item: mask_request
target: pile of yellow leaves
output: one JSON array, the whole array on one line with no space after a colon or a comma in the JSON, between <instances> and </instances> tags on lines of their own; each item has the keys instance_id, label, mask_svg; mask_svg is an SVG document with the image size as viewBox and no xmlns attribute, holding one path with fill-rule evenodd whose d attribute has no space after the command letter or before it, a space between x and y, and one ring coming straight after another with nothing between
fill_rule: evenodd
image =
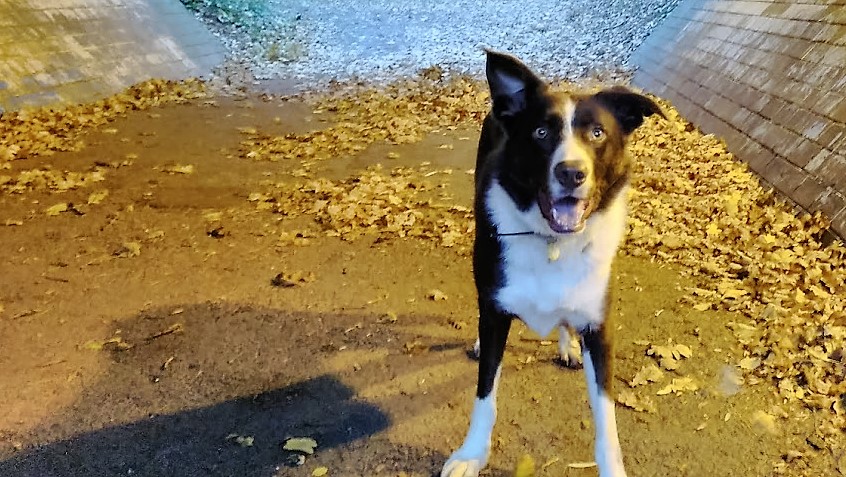
<instances>
[{"instance_id":1,"label":"pile of yellow leaves","mask_svg":"<svg viewBox=\"0 0 846 477\"><path fill-rule=\"evenodd\" d=\"M62 171L47 167L22 171L15 176L5 175L0 175L0 191L12 193L21 193L28 190L51 190L57 192L62 192L82 187L86 187L98 182L105 180L106 168L95 166L90 171L84 172Z\"/></svg>"},{"instance_id":2,"label":"pile of yellow leaves","mask_svg":"<svg viewBox=\"0 0 846 477\"><path fill-rule=\"evenodd\" d=\"M411 237L430 240L444 247L455 247L461 253L468 253L472 242L473 232L472 211L465 206L437 204L433 193L436 188L421 179L424 174L417 170L397 168L385 174L380 167L374 167L362 174L346 180L333 181L323 178L309 180L297 185L280 184L272 194L256 194L251 197L261 209L270 209L279 214L290 216L309 215L325 235L340 237L345 240L353 240L365 234L375 235L380 239L399 237ZM300 232L300 237L306 237L312 234Z\"/></svg>"},{"instance_id":3,"label":"pile of yellow leaves","mask_svg":"<svg viewBox=\"0 0 846 477\"><path fill-rule=\"evenodd\" d=\"M831 438L838 436L846 424L846 250L840 242L824 247L819 240L828 223L821 215L798 214L770 190L762 187L758 179L726 149L723 141L694 129L670 105L665 105L670 122L650 121L634 134L630 148L636 164L631 201L630 233L624 250L629 254L678 265L698 282L685 299L697 310L713 309L740 312L748 321L729 324L744 347L746 358L738 365L747 375L747 383L765 379L775 386L779 396L789 401L799 400L812 409L828 412L831 417L820 429Z\"/></svg>"},{"instance_id":4,"label":"pile of yellow leaves","mask_svg":"<svg viewBox=\"0 0 846 477\"><path fill-rule=\"evenodd\" d=\"M404 144L418 141L434 129L452 127L462 124L479 124L488 110L488 94L473 81L465 78L457 78L445 84L423 78L419 82L401 81L381 90L369 88L359 89L341 89L324 96L306 98L317 104L316 114L331 113L333 125L325 129L305 134L295 134L273 137L252 129L241 131L250 137L241 144L241 156L258 160L271 160L298 159L306 167L318 160L341 158L356 154L372 143Z\"/></svg>"},{"instance_id":5,"label":"pile of yellow leaves","mask_svg":"<svg viewBox=\"0 0 846 477\"><path fill-rule=\"evenodd\" d=\"M83 148L82 133L94 127L103 125L131 110L143 110L167 103L182 102L205 95L205 85L196 79L178 82L158 79L153 79L133 86L118 94L93 103L56 108L45 107L4 113L0 118L0 170L9 169L11 161L41 155L50 155L58 151L73 151ZM0 190L11 192L22 192L26 190L45 188L60 191L82 186L87 182L96 181L103 170L97 170L90 173L73 173L45 168L40 170L22 171L16 176L0 174Z\"/></svg>"}]
</instances>

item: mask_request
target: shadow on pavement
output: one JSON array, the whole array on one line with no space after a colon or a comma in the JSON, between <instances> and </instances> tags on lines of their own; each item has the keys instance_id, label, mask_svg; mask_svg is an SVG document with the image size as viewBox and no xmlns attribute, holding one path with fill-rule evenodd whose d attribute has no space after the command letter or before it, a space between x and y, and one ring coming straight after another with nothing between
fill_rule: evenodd
<instances>
[{"instance_id":1,"label":"shadow on pavement","mask_svg":"<svg viewBox=\"0 0 846 477\"><path fill-rule=\"evenodd\" d=\"M389 411L355 396L357 392L319 364L353 339L357 345L377 349L384 345L385 336L363 331L358 339L342 331L362 318L289 312L239 305L209 303L184 306L176 316L172 309L149 311L116 324L125 350L109 344L101 352L106 366L99 378L85 387L76 403L54 412L48 421L17 436L25 447L16 453L0 455L0 477L157 476L200 476L277 477L310 475L314 467L327 466L334 475L397 475L401 470L416 475L430 475L446 458L432 449L396 444L379 434L391 425ZM319 443L315 455L307 457L304 467L287 467L293 455L281 447L288 437L312 437ZM252 446L240 446L231 435L253 437ZM178 332L156 335L178 323Z\"/></svg>"},{"instance_id":2,"label":"shadow on pavement","mask_svg":"<svg viewBox=\"0 0 846 477\"><path fill-rule=\"evenodd\" d=\"M352 400L352 391L331 376L321 376L291 386L202 408L166 415L154 416L142 421L82 434L69 439L37 447L0 463L0 476L58 476L144 475L148 476L273 475L287 456L280 446L286 437L309 436L319 441L321 450L347 444L385 429L389 424L388 418L375 406ZM233 432L254 438L253 446L245 447L225 438ZM329 426L324 413L333 415Z\"/></svg>"}]
</instances>

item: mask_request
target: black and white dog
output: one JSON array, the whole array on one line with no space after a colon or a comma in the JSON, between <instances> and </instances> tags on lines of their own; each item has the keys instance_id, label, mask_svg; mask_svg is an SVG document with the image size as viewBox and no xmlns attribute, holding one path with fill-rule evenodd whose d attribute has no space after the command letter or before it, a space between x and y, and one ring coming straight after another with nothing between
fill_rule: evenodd
<instances>
[{"instance_id":1,"label":"black and white dog","mask_svg":"<svg viewBox=\"0 0 846 477\"><path fill-rule=\"evenodd\" d=\"M480 313L478 386L468 432L462 446L451 456L442 469L441 477L476 477L487 462L496 414L495 403L500 367L512 318L518 318L542 337L559 327L559 349L563 362L572 364L577 359L570 342L570 329L580 334L590 402L596 430L595 455L600 477L622 477L626 476L617 433L614 399L609 395L612 377L608 316L609 299L608 288L611 265L626 228L626 198L631 166L625 150L627 137L651 114L664 116L656 102L620 86L589 95L573 95L554 92L520 61L508 55L489 51L487 55L487 76L493 104L481 131L476 166L474 272Z\"/></svg>"}]
</instances>

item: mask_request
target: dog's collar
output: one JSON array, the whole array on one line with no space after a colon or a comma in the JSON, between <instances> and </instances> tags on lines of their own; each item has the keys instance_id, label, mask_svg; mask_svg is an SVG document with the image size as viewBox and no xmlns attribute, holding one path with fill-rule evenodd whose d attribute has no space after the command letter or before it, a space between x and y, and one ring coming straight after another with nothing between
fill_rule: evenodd
<instances>
[{"instance_id":1,"label":"dog's collar","mask_svg":"<svg viewBox=\"0 0 846 477\"><path fill-rule=\"evenodd\" d=\"M552 235L540 233L532 231L523 231L521 232L499 233L491 233L488 235L492 238L506 237L525 236L534 236L539 237L545 239L549 243L557 242L561 237L557 235Z\"/></svg>"},{"instance_id":2,"label":"dog's collar","mask_svg":"<svg viewBox=\"0 0 846 477\"><path fill-rule=\"evenodd\" d=\"M519 236L526 236L533 235L545 239L547 246L547 256L550 263L559 260L561 253L559 241L560 237L543 234L531 231L525 231L521 232L501 233L492 233L489 235L493 238Z\"/></svg>"},{"instance_id":3,"label":"dog's collar","mask_svg":"<svg viewBox=\"0 0 846 477\"><path fill-rule=\"evenodd\" d=\"M503 237L515 236L538 235L542 235L532 231L523 231L523 232L501 233L490 233L491 237Z\"/></svg>"}]
</instances>

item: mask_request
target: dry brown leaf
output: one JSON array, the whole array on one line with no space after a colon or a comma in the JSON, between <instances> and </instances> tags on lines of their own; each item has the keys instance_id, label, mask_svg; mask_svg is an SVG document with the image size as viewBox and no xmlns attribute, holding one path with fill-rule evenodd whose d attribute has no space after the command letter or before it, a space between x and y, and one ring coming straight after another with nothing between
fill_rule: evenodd
<instances>
[{"instance_id":1,"label":"dry brown leaf","mask_svg":"<svg viewBox=\"0 0 846 477\"><path fill-rule=\"evenodd\" d=\"M760 431L772 434L778 434L775 417L763 411L759 410L753 413L752 420L753 426Z\"/></svg>"},{"instance_id":2,"label":"dry brown leaf","mask_svg":"<svg viewBox=\"0 0 846 477\"><path fill-rule=\"evenodd\" d=\"M748 357L744 358L740 361L738 366L743 370L748 371L753 371L761 365L761 359L756 357Z\"/></svg>"},{"instance_id":3,"label":"dry brown leaf","mask_svg":"<svg viewBox=\"0 0 846 477\"><path fill-rule=\"evenodd\" d=\"M695 391L700 388L693 378L687 377L681 378L674 378L671 383L657 391L657 395L666 395L671 393L680 394L691 391Z\"/></svg>"},{"instance_id":4,"label":"dry brown leaf","mask_svg":"<svg viewBox=\"0 0 846 477\"><path fill-rule=\"evenodd\" d=\"M49 155L57 151L71 151L80 149L85 146L79 137L88 130L107 124L130 110L141 110L171 102L182 102L205 95L205 85L197 80L188 80L181 82L153 79L135 85L116 95L92 103L68 106L63 109L52 107L46 107L16 111L6 111L0 120L0 166L5 161L24 159L41 155ZM106 128L102 131L112 135L118 131L113 128Z\"/></svg>"},{"instance_id":5,"label":"dry brown leaf","mask_svg":"<svg viewBox=\"0 0 846 477\"><path fill-rule=\"evenodd\" d=\"M650 363L650 364L645 365L640 369L629 383L630 387L635 387L652 382L657 382L664 378L664 372L654 364Z\"/></svg>"},{"instance_id":6,"label":"dry brown leaf","mask_svg":"<svg viewBox=\"0 0 846 477\"><path fill-rule=\"evenodd\" d=\"M438 289L432 289L427 293L427 297L429 300L436 301L443 301L447 300L447 295L442 291Z\"/></svg>"},{"instance_id":7,"label":"dry brown leaf","mask_svg":"<svg viewBox=\"0 0 846 477\"><path fill-rule=\"evenodd\" d=\"M141 253L141 244L133 241L134 242L125 242L113 252L113 256L114 255L121 258L129 258L139 256Z\"/></svg>"},{"instance_id":8,"label":"dry brown leaf","mask_svg":"<svg viewBox=\"0 0 846 477\"><path fill-rule=\"evenodd\" d=\"M193 174L195 171L195 166L191 164L173 164L162 167L163 172L174 174Z\"/></svg>"},{"instance_id":9,"label":"dry brown leaf","mask_svg":"<svg viewBox=\"0 0 846 477\"><path fill-rule=\"evenodd\" d=\"M95 205L100 203L108 196L109 192L105 189L101 189L93 192L90 194L87 200L87 204L91 205Z\"/></svg>"},{"instance_id":10,"label":"dry brown leaf","mask_svg":"<svg viewBox=\"0 0 846 477\"><path fill-rule=\"evenodd\" d=\"M640 397L632 390L626 389L619 392L617 398L617 402L638 412L657 413L657 407L651 399L647 397Z\"/></svg>"},{"instance_id":11,"label":"dry brown leaf","mask_svg":"<svg viewBox=\"0 0 846 477\"><path fill-rule=\"evenodd\" d=\"M61 213L69 210L69 203L58 203L46 209L45 210L46 215L51 216L57 216Z\"/></svg>"},{"instance_id":12,"label":"dry brown leaf","mask_svg":"<svg viewBox=\"0 0 846 477\"><path fill-rule=\"evenodd\" d=\"M680 360L688 358L692 356L692 351L688 346L681 344L669 344L667 345L653 345L647 350L646 354L655 357L658 361L661 367L667 370L675 370L679 368L680 364Z\"/></svg>"}]
</instances>

